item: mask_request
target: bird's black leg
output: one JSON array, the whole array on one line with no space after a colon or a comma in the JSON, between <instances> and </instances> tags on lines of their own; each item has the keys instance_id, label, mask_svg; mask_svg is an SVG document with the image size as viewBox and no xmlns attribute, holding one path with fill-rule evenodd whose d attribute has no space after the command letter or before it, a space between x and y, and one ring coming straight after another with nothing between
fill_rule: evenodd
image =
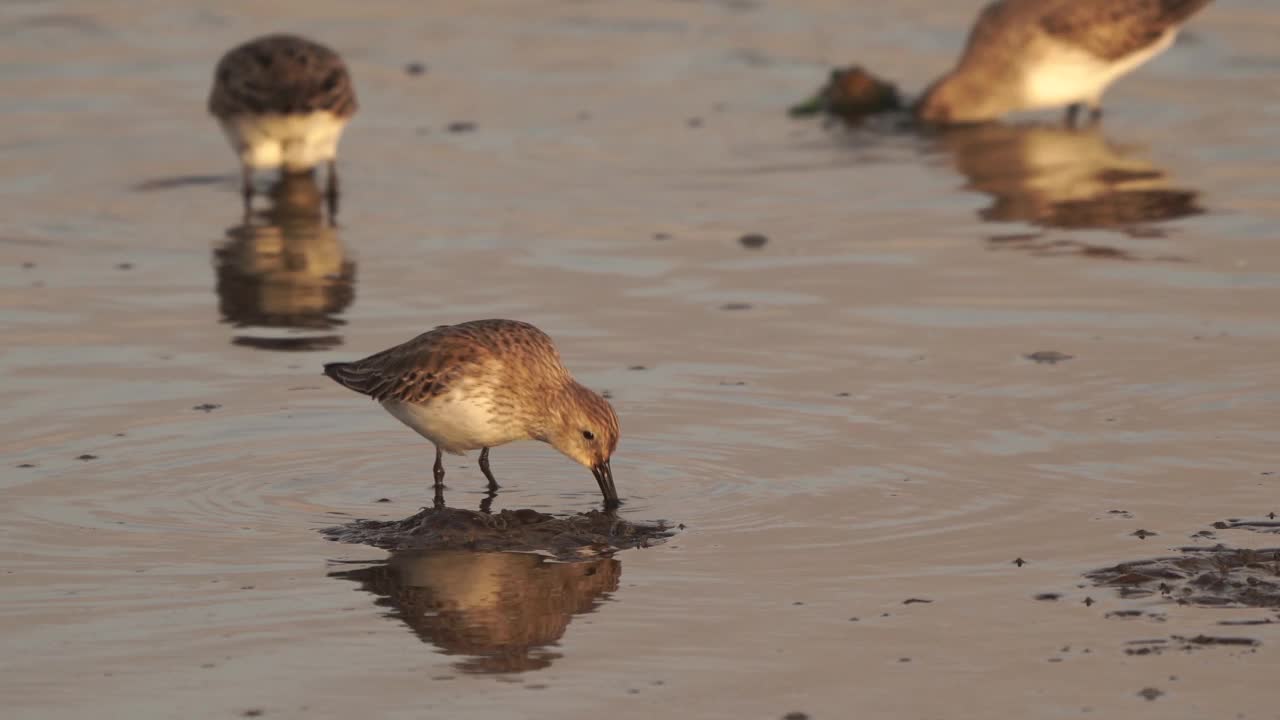
<instances>
[{"instance_id":1,"label":"bird's black leg","mask_svg":"<svg viewBox=\"0 0 1280 720\"><path fill-rule=\"evenodd\" d=\"M490 469L488 456L489 454L489 448L482 449L479 459L479 465L482 472L488 481L488 486L491 491L495 491L500 487L493 475Z\"/></svg>"},{"instance_id":2,"label":"bird's black leg","mask_svg":"<svg viewBox=\"0 0 1280 720\"><path fill-rule=\"evenodd\" d=\"M241 192L243 200L243 206L246 222L250 215L252 200L254 195L253 176L253 169L248 165L242 165L242 181Z\"/></svg>"},{"instance_id":3,"label":"bird's black leg","mask_svg":"<svg viewBox=\"0 0 1280 720\"><path fill-rule=\"evenodd\" d=\"M1100 122L1103 114L1102 108L1100 104L1090 104L1089 121L1091 125L1095 125Z\"/></svg>"},{"instance_id":4,"label":"bird's black leg","mask_svg":"<svg viewBox=\"0 0 1280 720\"><path fill-rule=\"evenodd\" d=\"M1069 128L1073 128L1077 127L1077 123L1082 106L1082 103L1074 103L1067 106L1065 117L1065 125Z\"/></svg>"},{"instance_id":5,"label":"bird's black leg","mask_svg":"<svg viewBox=\"0 0 1280 720\"><path fill-rule=\"evenodd\" d=\"M441 449L437 446L435 460L433 468L434 486L437 490L443 489L444 483L445 471L443 465L442 453Z\"/></svg>"},{"instance_id":6,"label":"bird's black leg","mask_svg":"<svg viewBox=\"0 0 1280 720\"><path fill-rule=\"evenodd\" d=\"M330 224L336 226L336 218L338 210L338 205L339 195L337 169L335 160L329 160L327 170L326 198L327 202Z\"/></svg>"}]
</instances>

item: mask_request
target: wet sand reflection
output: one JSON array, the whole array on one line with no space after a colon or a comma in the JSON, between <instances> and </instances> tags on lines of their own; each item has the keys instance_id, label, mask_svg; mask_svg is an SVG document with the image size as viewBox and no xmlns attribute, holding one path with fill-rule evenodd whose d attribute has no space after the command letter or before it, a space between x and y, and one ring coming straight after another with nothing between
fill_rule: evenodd
<instances>
[{"instance_id":1,"label":"wet sand reflection","mask_svg":"<svg viewBox=\"0 0 1280 720\"><path fill-rule=\"evenodd\" d=\"M378 604L409 626L422 640L440 648L445 654L468 656L454 665L458 670L471 673L516 673L545 668L562 655L553 650L575 615L591 612L619 586L621 563L609 556L573 562L552 561L537 554L449 550L395 552L386 562L373 566L334 573L330 576L360 583L360 589L378 596Z\"/></svg>"},{"instance_id":2,"label":"wet sand reflection","mask_svg":"<svg viewBox=\"0 0 1280 720\"><path fill-rule=\"evenodd\" d=\"M291 351L327 349L342 344L341 336L330 331L345 324L340 316L354 301L355 262L348 258L336 228L325 220L323 194L311 174L285 175L270 189L271 206L227 230L227 240L215 249L213 258L220 311L223 321L245 331L236 334L232 343L267 350Z\"/></svg>"}]
</instances>

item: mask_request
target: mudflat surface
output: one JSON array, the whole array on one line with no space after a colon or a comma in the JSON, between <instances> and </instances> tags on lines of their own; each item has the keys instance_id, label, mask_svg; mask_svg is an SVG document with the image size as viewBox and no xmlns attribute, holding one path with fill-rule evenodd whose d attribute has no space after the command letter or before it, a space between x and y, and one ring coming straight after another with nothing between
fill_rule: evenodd
<instances>
[{"instance_id":1,"label":"mudflat surface","mask_svg":"<svg viewBox=\"0 0 1280 720\"><path fill-rule=\"evenodd\" d=\"M12 101L0 117L0 494L0 691L7 717L651 718L659 713L701 718L823 718L1276 717L1277 609L1211 606L1094 584L1086 572L1180 554L1183 547L1273 548L1275 534L1213 522L1267 518L1277 507L1280 308L1278 8L1259 0L1221 0L1203 12L1173 49L1112 88L1100 130L996 127L934 139L876 129L841 130L786 116L837 65L860 64L912 95L952 61L981 2L737 2L235 3L201 8L155 0L0 5L0 92ZM430 505L431 448L377 407L320 376L322 362L362 357L440 323L495 316L529 320L551 333L580 380L612 395L624 432L613 466L626 521L686 526L664 544L563 562L528 553L400 553L327 541L320 530L358 520L399 521ZM336 228L302 216L243 222L233 158L203 106L214 61L235 42L278 27L317 36L348 57L363 108L342 143L343 210ZM599 509L592 476L542 445L495 449L492 467L504 486L491 507L564 516ZM485 484L472 457L449 459L450 507L478 508Z\"/></svg>"}]
</instances>

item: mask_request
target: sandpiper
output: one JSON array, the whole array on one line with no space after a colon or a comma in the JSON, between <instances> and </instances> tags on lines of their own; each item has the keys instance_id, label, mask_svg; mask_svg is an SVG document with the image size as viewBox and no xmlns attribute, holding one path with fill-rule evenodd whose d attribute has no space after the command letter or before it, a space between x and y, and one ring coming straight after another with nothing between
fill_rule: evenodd
<instances>
[{"instance_id":1,"label":"sandpiper","mask_svg":"<svg viewBox=\"0 0 1280 720\"><path fill-rule=\"evenodd\" d=\"M1074 124L1082 106L1089 106L1091 121L1101 118L1101 97L1111 83L1169 47L1183 23L1211 0L998 0L984 7L971 31L965 49L956 67L934 83L926 92L914 110L921 121L934 124L967 123L992 120L1010 112L1067 106L1067 124Z\"/></svg>"},{"instance_id":2,"label":"sandpiper","mask_svg":"<svg viewBox=\"0 0 1280 720\"><path fill-rule=\"evenodd\" d=\"M327 197L331 214L336 212L338 188L335 161L339 138L358 106L347 67L338 53L313 41L295 35L275 34L253 39L227 52L217 64L208 104L209 111L218 121L241 162L243 199L247 212L253 197L252 175L256 169L281 168L287 173L312 173L321 162L328 168Z\"/></svg>"},{"instance_id":3,"label":"sandpiper","mask_svg":"<svg viewBox=\"0 0 1280 720\"><path fill-rule=\"evenodd\" d=\"M542 440L592 471L609 509L620 505L609 464L619 437L619 423L612 407L602 396L576 382L564 366L550 337L532 325L514 320L491 319L439 326L404 343L355 362L325 364L324 373L339 384L378 400L386 411L435 444L434 478L438 498L443 484L442 452L457 454L480 449L479 464L492 492L499 487L488 465L489 448L518 440Z\"/></svg>"}]
</instances>

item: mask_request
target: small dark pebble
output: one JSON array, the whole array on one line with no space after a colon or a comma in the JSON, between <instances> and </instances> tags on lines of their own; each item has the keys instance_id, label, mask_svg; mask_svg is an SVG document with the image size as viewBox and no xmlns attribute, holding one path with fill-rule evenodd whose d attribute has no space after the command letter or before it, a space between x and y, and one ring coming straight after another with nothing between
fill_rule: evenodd
<instances>
[{"instance_id":1,"label":"small dark pebble","mask_svg":"<svg viewBox=\"0 0 1280 720\"><path fill-rule=\"evenodd\" d=\"M1057 601L1062 597L1060 593L1046 592L1048 593L1040 593L1035 595L1033 599L1040 601Z\"/></svg>"},{"instance_id":2,"label":"small dark pebble","mask_svg":"<svg viewBox=\"0 0 1280 720\"><path fill-rule=\"evenodd\" d=\"M36 467L36 465L32 463L23 463L16 466L18 468L32 468Z\"/></svg>"},{"instance_id":3,"label":"small dark pebble","mask_svg":"<svg viewBox=\"0 0 1280 720\"><path fill-rule=\"evenodd\" d=\"M1145 699L1149 701L1153 701L1164 694L1161 690L1153 687L1148 687L1139 691L1137 694Z\"/></svg>"},{"instance_id":4,"label":"small dark pebble","mask_svg":"<svg viewBox=\"0 0 1280 720\"><path fill-rule=\"evenodd\" d=\"M905 605L922 603L926 604L934 602L933 600L913 597L905 600L901 603Z\"/></svg>"},{"instance_id":5,"label":"small dark pebble","mask_svg":"<svg viewBox=\"0 0 1280 720\"><path fill-rule=\"evenodd\" d=\"M1156 532L1143 529L1139 529L1130 534L1141 539L1149 537L1159 535Z\"/></svg>"},{"instance_id":6,"label":"small dark pebble","mask_svg":"<svg viewBox=\"0 0 1280 720\"><path fill-rule=\"evenodd\" d=\"M804 602L800 601L795 601L791 604L794 606L801 606L805 604Z\"/></svg>"},{"instance_id":7,"label":"small dark pebble","mask_svg":"<svg viewBox=\"0 0 1280 720\"><path fill-rule=\"evenodd\" d=\"M747 310L752 308L752 305L748 303L736 302L730 302L732 303L727 303L721 306L722 310L736 311L739 310Z\"/></svg>"},{"instance_id":8,"label":"small dark pebble","mask_svg":"<svg viewBox=\"0 0 1280 720\"><path fill-rule=\"evenodd\" d=\"M859 622L860 618L855 616L854 617L850 617L849 620L851 622Z\"/></svg>"},{"instance_id":9,"label":"small dark pebble","mask_svg":"<svg viewBox=\"0 0 1280 720\"><path fill-rule=\"evenodd\" d=\"M1097 602L1090 597L1086 596L1082 602L1088 607Z\"/></svg>"},{"instance_id":10,"label":"small dark pebble","mask_svg":"<svg viewBox=\"0 0 1280 720\"><path fill-rule=\"evenodd\" d=\"M410 62L405 65L404 68L405 73L411 76L419 76L423 74L427 71L427 67L424 63L418 62Z\"/></svg>"},{"instance_id":11,"label":"small dark pebble","mask_svg":"<svg viewBox=\"0 0 1280 720\"><path fill-rule=\"evenodd\" d=\"M608 390L601 391L601 397L608 399L612 399L613 397L612 393Z\"/></svg>"},{"instance_id":12,"label":"small dark pebble","mask_svg":"<svg viewBox=\"0 0 1280 720\"><path fill-rule=\"evenodd\" d=\"M653 234L653 240L667 240L671 238L671 235L668 233L662 232L658 232Z\"/></svg>"},{"instance_id":13,"label":"small dark pebble","mask_svg":"<svg viewBox=\"0 0 1280 720\"><path fill-rule=\"evenodd\" d=\"M392 501L388 498L384 497L377 500L375 501L378 503L389 503Z\"/></svg>"},{"instance_id":14,"label":"small dark pebble","mask_svg":"<svg viewBox=\"0 0 1280 720\"><path fill-rule=\"evenodd\" d=\"M906 663L911 662L911 658L907 657L900 657L898 660L899 663Z\"/></svg>"},{"instance_id":15,"label":"small dark pebble","mask_svg":"<svg viewBox=\"0 0 1280 720\"><path fill-rule=\"evenodd\" d=\"M1038 351L1024 355L1025 358L1039 364L1054 364L1068 360L1073 359L1074 356L1055 351Z\"/></svg>"},{"instance_id":16,"label":"small dark pebble","mask_svg":"<svg viewBox=\"0 0 1280 720\"><path fill-rule=\"evenodd\" d=\"M446 131L453 133L460 133L471 132L477 129L477 125L475 122L467 121L450 122L446 127Z\"/></svg>"},{"instance_id":17,"label":"small dark pebble","mask_svg":"<svg viewBox=\"0 0 1280 720\"><path fill-rule=\"evenodd\" d=\"M840 392L836 394L836 397L850 397L852 393L846 392Z\"/></svg>"},{"instance_id":18,"label":"small dark pebble","mask_svg":"<svg viewBox=\"0 0 1280 720\"><path fill-rule=\"evenodd\" d=\"M745 381L721 381L720 384L722 386L743 386L747 385Z\"/></svg>"},{"instance_id":19,"label":"small dark pebble","mask_svg":"<svg viewBox=\"0 0 1280 720\"><path fill-rule=\"evenodd\" d=\"M127 262L123 262L116 265L116 269L121 270L130 270L135 266L131 263Z\"/></svg>"},{"instance_id":20,"label":"small dark pebble","mask_svg":"<svg viewBox=\"0 0 1280 720\"><path fill-rule=\"evenodd\" d=\"M702 118L695 117L689 118L686 122L687 126L691 128L698 128L702 127L703 123Z\"/></svg>"},{"instance_id":21,"label":"small dark pebble","mask_svg":"<svg viewBox=\"0 0 1280 720\"><path fill-rule=\"evenodd\" d=\"M634 365L628 367L628 370L635 371L642 371L648 369L643 365Z\"/></svg>"},{"instance_id":22,"label":"small dark pebble","mask_svg":"<svg viewBox=\"0 0 1280 720\"><path fill-rule=\"evenodd\" d=\"M23 262L21 267L24 269L32 269L36 267L36 263L32 262Z\"/></svg>"},{"instance_id":23,"label":"small dark pebble","mask_svg":"<svg viewBox=\"0 0 1280 720\"><path fill-rule=\"evenodd\" d=\"M222 407L219 404L205 403L199 405L191 407L193 410L205 412L207 413Z\"/></svg>"},{"instance_id":24,"label":"small dark pebble","mask_svg":"<svg viewBox=\"0 0 1280 720\"><path fill-rule=\"evenodd\" d=\"M789 712L783 716L782 720L809 720L809 715L803 712L793 711L794 712Z\"/></svg>"},{"instance_id":25,"label":"small dark pebble","mask_svg":"<svg viewBox=\"0 0 1280 720\"><path fill-rule=\"evenodd\" d=\"M739 238L739 242L744 248L753 249L758 249L763 247L767 244L768 240L767 236L757 233L750 233L744 235Z\"/></svg>"},{"instance_id":26,"label":"small dark pebble","mask_svg":"<svg viewBox=\"0 0 1280 720\"><path fill-rule=\"evenodd\" d=\"M1012 561L1016 566L1021 567L1027 563L1023 558L1019 557Z\"/></svg>"},{"instance_id":27,"label":"small dark pebble","mask_svg":"<svg viewBox=\"0 0 1280 720\"><path fill-rule=\"evenodd\" d=\"M242 714L243 717L261 717L265 712L261 709L255 709L251 709L245 710Z\"/></svg>"},{"instance_id":28,"label":"small dark pebble","mask_svg":"<svg viewBox=\"0 0 1280 720\"><path fill-rule=\"evenodd\" d=\"M83 461L89 461L98 459L98 456L91 454L86 453L86 454L79 455L76 459Z\"/></svg>"}]
</instances>

